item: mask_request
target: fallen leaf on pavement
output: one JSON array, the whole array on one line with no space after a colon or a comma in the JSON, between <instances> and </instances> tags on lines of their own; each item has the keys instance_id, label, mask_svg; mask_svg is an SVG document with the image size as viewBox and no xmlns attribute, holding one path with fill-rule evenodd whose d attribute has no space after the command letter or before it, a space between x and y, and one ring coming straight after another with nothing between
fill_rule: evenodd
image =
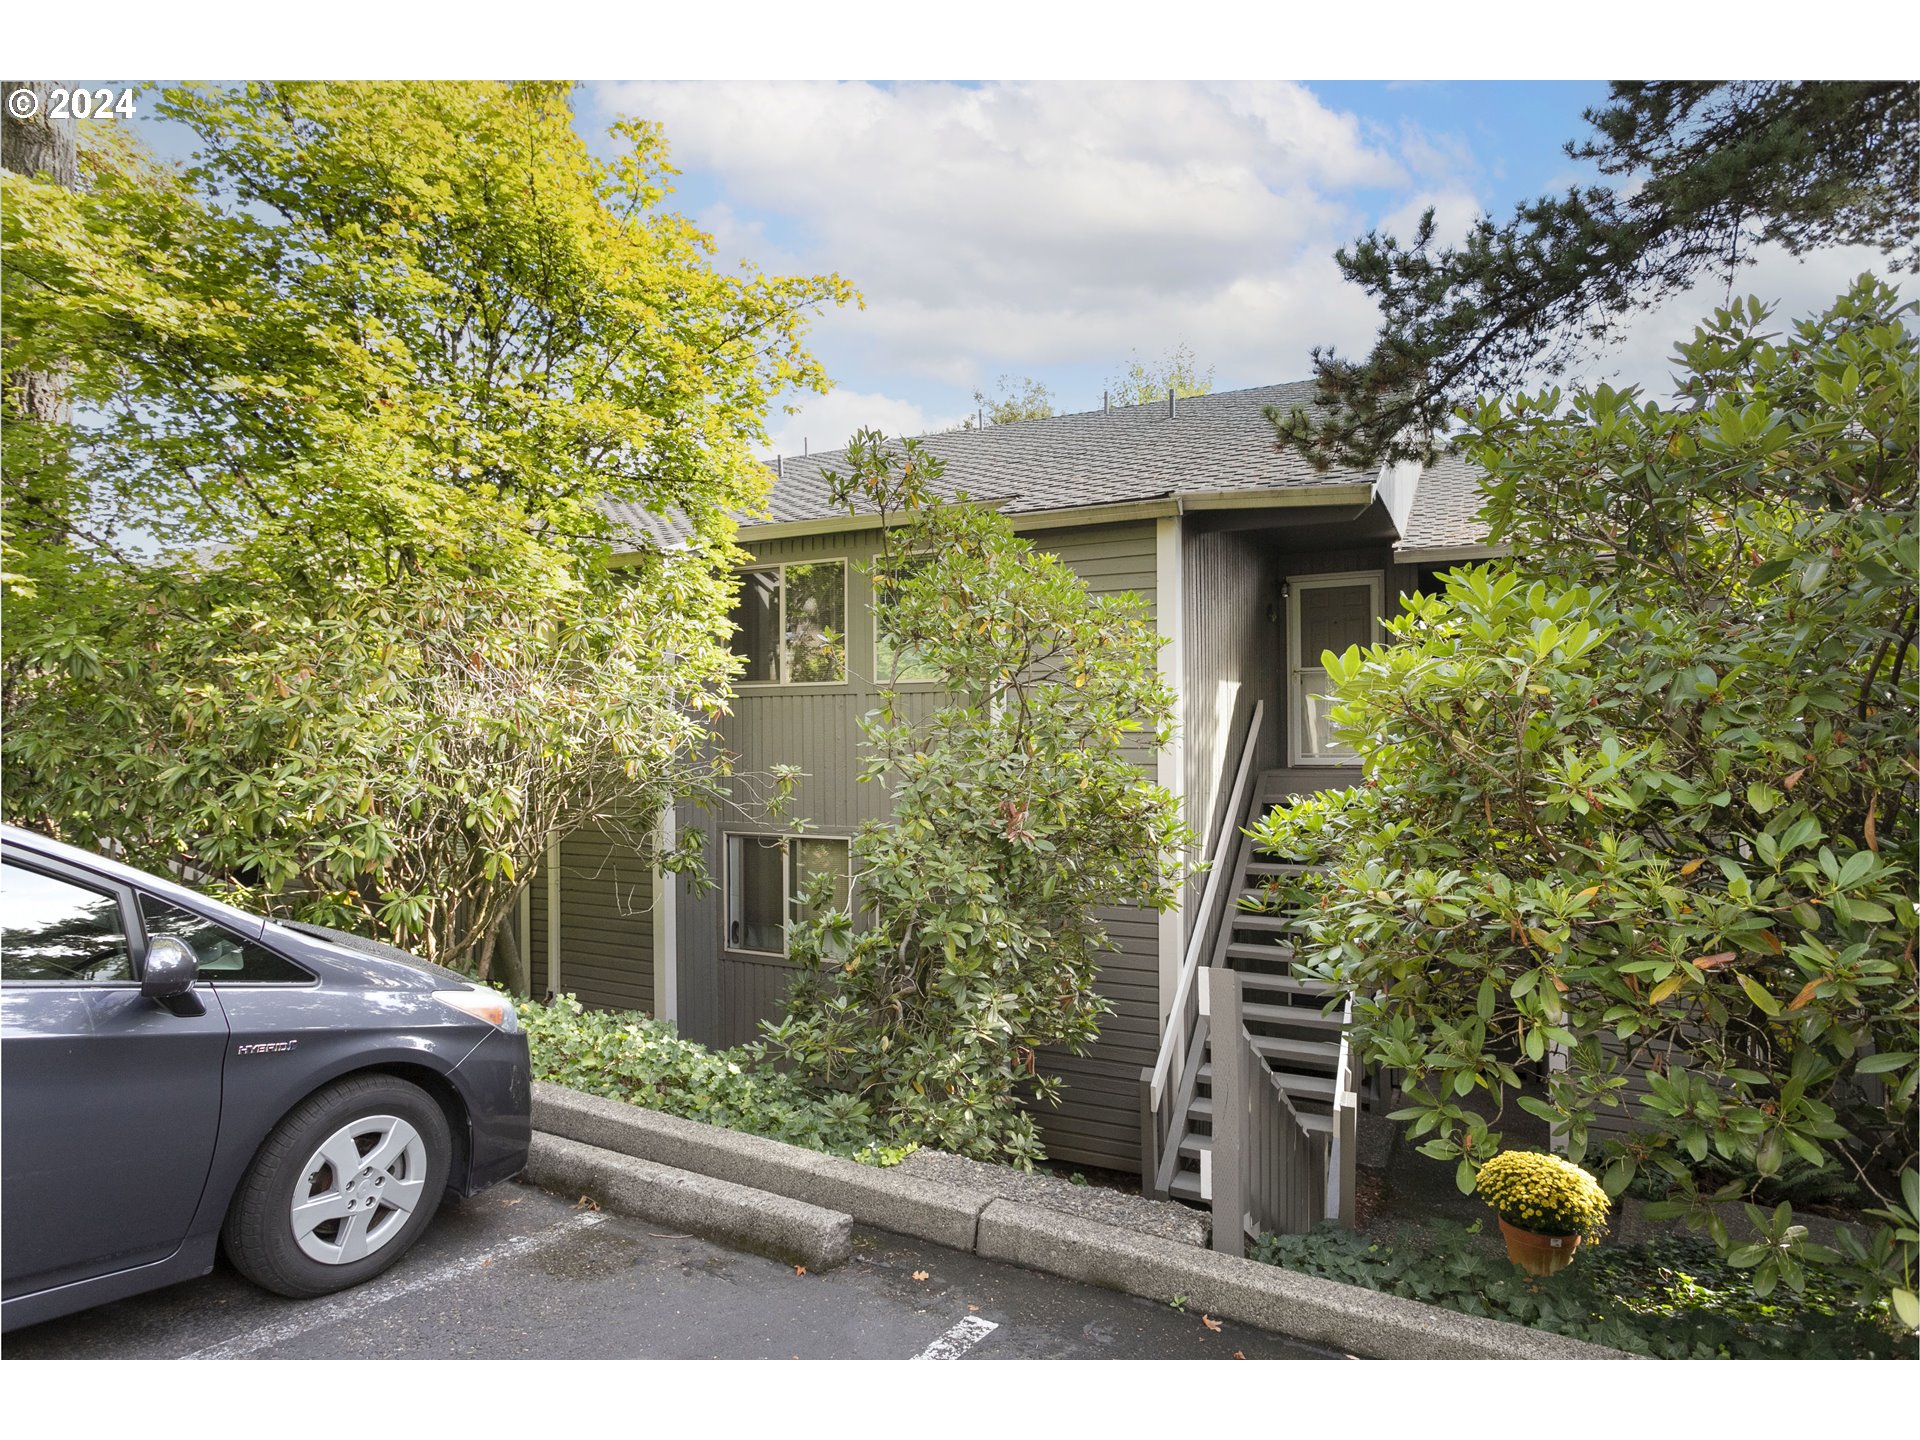
<instances>
[{"instance_id":1,"label":"fallen leaf on pavement","mask_svg":"<svg viewBox=\"0 0 1920 1440\"><path fill-rule=\"evenodd\" d=\"M795 1276L804 1276L808 1273L805 1265L795 1265L794 1270Z\"/></svg>"},{"instance_id":2,"label":"fallen leaf on pavement","mask_svg":"<svg viewBox=\"0 0 1920 1440\"><path fill-rule=\"evenodd\" d=\"M967 1306L969 1313L977 1313L980 1308L978 1305L970 1304Z\"/></svg>"},{"instance_id":3,"label":"fallen leaf on pavement","mask_svg":"<svg viewBox=\"0 0 1920 1440\"><path fill-rule=\"evenodd\" d=\"M572 1208L579 1209L583 1208L597 1211L601 1209L600 1205L589 1196L583 1194Z\"/></svg>"},{"instance_id":4,"label":"fallen leaf on pavement","mask_svg":"<svg viewBox=\"0 0 1920 1440\"><path fill-rule=\"evenodd\" d=\"M481 1263L483 1268L491 1265L492 1261L491 1257L490 1256L483 1258Z\"/></svg>"},{"instance_id":5,"label":"fallen leaf on pavement","mask_svg":"<svg viewBox=\"0 0 1920 1440\"><path fill-rule=\"evenodd\" d=\"M1232 1353L1232 1358L1239 1360L1244 1360L1247 1358L1242 1351L1236 1351Z\"/></svg>"},{"instance_id":6,"label":"fallen leaf on pavement","mask_svg":"<svg viewBox=\"0 0 1920 1440\"><path fill-rule=\"evenodd\" d=\"M929 1272L922 1270L918 1270L912 1273L912 1278L917 1281L925 1281L929 1278Z\"/></svg>"},{"instance_id":7,"label":"fallen leaf on pavement","mask_svg":"<svg viewBox=\"0 0 1920 1440\"><path fill-rule=\"evenodd\" d=\"M500 1204L504 1206L508 1206L515 1205L521 1202L524 1197L516 1196L501 1199Z\"/></svg>"},{"instance_id":8,"label":"fallen leaf on pavement","mask_svg":"<svg viewBox=\"0 0 1920 1440\"><path fill-rule=\"evenodd\" d=\"M1222 1329L1222 1324L1209 1316L1203 1314L1202 1319L1203 1325L1211 1331L1218 1332Z\"/></svg>"}]
</instances>

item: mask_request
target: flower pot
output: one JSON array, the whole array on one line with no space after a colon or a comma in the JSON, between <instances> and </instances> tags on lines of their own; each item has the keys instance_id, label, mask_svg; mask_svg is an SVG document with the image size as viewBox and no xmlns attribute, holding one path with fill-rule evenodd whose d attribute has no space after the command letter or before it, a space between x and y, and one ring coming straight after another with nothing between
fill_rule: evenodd
<instances>
[{"instance_id":1,"label":"flower pot","mask_svg":"<svg viewBox=\"0 0 1920 1440\"><path fill-rule=\"evenodd\" d=\"M1580 1235L1544 1235L1518 1228L1500 1217L1499 1224L1511 1261L1532 1276L1541 1277L1552 1275L1571 1262L1582 1240Z\"/></svg>"}]
</instances>

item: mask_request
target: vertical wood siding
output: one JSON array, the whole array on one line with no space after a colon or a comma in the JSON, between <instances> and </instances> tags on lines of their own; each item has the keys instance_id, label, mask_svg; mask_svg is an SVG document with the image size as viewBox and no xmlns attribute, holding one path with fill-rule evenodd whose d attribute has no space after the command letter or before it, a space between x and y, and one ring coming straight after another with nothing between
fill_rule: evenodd
<instances>
[{"instance_id":1,"label":"vertical wood siding","mask_svg":"<svg viewBox=\"0 0 1920 1440\"><path fill-rule=\"evenodd\" d=\"M652 888L649 862L625 845L597 832L581 832L561 843L559 858L559 889L561 917L561 988L589 1005L654 1013ZM547 947L547 878L543 866L531 880L532 993L543 996L551 986Z\"/></svg>"},{"instance_id":2,"label":"vertical wood siding","mask_svg":"<svg viewBox=\"0 0 1920 1440\"><path fill-rule=\"evenodd\" d=\"M878 547L874 535L867 533L790 539L751 547L760 564L848 559L848 682L845 686L742 688L720 729L742 780L780 763L804 770L790 814L808 819L813 834L849 837L863 820L886 818L891 800L879 782L858 783L861 740L858 719L877 707L872 592L865 570ZM1096 987L1116 1004L1098 1044L1087 1057L1044 1056L1068 1085L1063 1105L1038 1115L1050 1152L1078 1163L1124 1167L1138 1164L1137 1073L1157 1046L1157 915L1128 908L1103 913L1114 945ZM794 970L780 958L727 953L722 946L722 895L718 889L695 897L683 882L678 903L681 1030L704 1043L727 1046L754 1038L759 1021L776 1017ZM1146 523L1036 531L1035 543L1064 559L1097 595L1135 593L1151 607L1156 602L1154 525ZM743 805L723 816L682 809L680 825L701 830L715 881L723 879L723 831L776 830ZM924 717L938 700L933 688L902 687L908 712ZM1136 762L1151 770L1155 758L1149 742L1130 751ZM563 975L572 973L571 954L563 951Z\"/></svg>"}]
</instances>

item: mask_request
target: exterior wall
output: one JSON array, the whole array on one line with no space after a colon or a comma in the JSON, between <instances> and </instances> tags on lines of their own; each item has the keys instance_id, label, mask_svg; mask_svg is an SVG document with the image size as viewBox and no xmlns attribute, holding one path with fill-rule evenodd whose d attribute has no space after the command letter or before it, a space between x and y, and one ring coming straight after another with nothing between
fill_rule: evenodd
<instances>
[{"instance_id":1,"label":"exterior wall","mask_svg":"<svg viewBox=\"0 0 1920 1440\"><path fill-rule=\"evenodd\" d=\"M1181 720L1185 741L1182 790L1187 822L1196 833L1199 855L1208 856L1225 818L1233 768L1244 742L1256 702L1266 706L1256 767L1266 770L1279 763L1285 672L1283 662L1284 637L1275 565L1256 534L1245 531L1197 533L1189 529L1184 538L1182 565L1185 645ZM1190 931L1192 912L1206 881L1203 874L1189 884L1183 924Z\"/></svg>"},{"instance_id":2,"label":"exterior wall","mask_svg":"<svg viewBox=\"0 0 1920 1440\"><path fill-rule=\"evenodd\" d=\"M581 832L562 843L559 854L560 946L560 988L589 1005L655 1013L653 950L653 888L649 863L626 844L596 832ZM531 915L531 993L543 997L551 987L548 939L548 873L544 865L534 873L529 888Z\"/></svg>"},{"instance_id":3,"label":"exterior wall","mask_svg":"<svg viewBox=\"0 0 1920 1440\"><path fill-rule=\"evenodd\" d=\"M736 758L739 792L775 764L797 764L804 772L790 814L807 819L814 836L851 836L863 820L884 818L891 809L887 792L877 783L859 784L860 718L877 705L871 587L864 569L879 546L868 532L789 539L748 546L759 563L848 560L848 681L845 685L742 687L720 728L725 746ZM1049 1152L1077 1163L1126 1167L1138 1164L1137 1073L1152 1060L1158 1037L1158 915L1130 908L1105 914L1115 945L1097 986L1116 1003L1096 1050L1084 1057L1045 1055L1043 1061L1066 1079L1062 1108L1039 1114ZM677 902L679 941L679 1023L683 1034L720 1047L753 1039L759 1020L776 1016L794 970L784 958L730 953L723 945L723 894L717 889L696 896L682 883ZM1156 599L1155 528L1151 521L1035 532L1032 539L1070 564L1096 594L1134 592L1152 605ZM778 831L744 810L723 817L683 808L678 823L702 831L713 878L722 879L725 831ZM926 714L938 698L934 688L900 687L909 711ZM1155 764L1150 742L1132 753L1144 768ZM563 974L572 972L569 953L563 949Z\"/></svg>"}]
</instances>

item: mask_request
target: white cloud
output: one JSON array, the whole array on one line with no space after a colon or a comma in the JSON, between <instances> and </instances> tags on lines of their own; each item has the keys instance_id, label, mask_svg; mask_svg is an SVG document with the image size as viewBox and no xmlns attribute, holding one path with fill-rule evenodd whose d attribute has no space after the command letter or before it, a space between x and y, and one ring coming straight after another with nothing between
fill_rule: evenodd
<instances>
[{"instance_id":1,"label":"white cloud","mask_svg":"<svg viewBox=\"0 0 1920 1440\"><path fill-rule=\"evenodd\" d=\"M793 399L794 414L776 414L768 418L773 453L799 455L807 448L815 452L843 447L857 429L872 427L890 436L919 435L958 424L962 416L933 416L916 404L887 396L838 388L823 396L807 392Z\"/></svg>"},{"instance_id":2,"label":"white cloud","mask_svg":"<svg viewBox=\"0 0 1920 1440\"><path fill-rule=\"evenodd\" d=\"M1752 266L1742 266L1733 278L1732 298L1755 296L1773 307L1767 330L1786 334L1796 320L1824 311L1865 270L1896 283L1896 289L1911 300L1920 286L1912 276L1894 276L1880 251L1865 246L1828 249L1797 258L1775 245L1756 251ZM1730 299L1726 280L1706 279L1634 319L1619 344L1595 355L1577 368L1581 381L1639 385L1651 395L1664 398L1671 394L1672 354L1675 344L1691 338L1694 328Z\"/></svg>"},{"instance_id":3,"label":"white cloud","mask_svg":"<svg viewBox=\"0 0 1920 1440\"><path fill-rule=\"evenodd\" d=\"M725 252L764 239L735 209L783 217L782 234L807 269L834 268L862 290L868 307L823 318L818 343L860 358L863 384L895 372L966 389L1006 368L1044 375L1047 365L1103 362L1185 341L1229 383L1259 383L1306 374L1310 344L1363 345L1374 329L1371 301L1321 293L1339 284L1328 257L1364 220L1344 196L1351 187L1405 185L1407 171L1349 115L1330 110L1305 88L1286 84L1093 83L883 86L863 83L627 83L600 87L601 106L662 121L679 165L714 178L729 202L711 217Z\"/></svg>"}]
</instances>

